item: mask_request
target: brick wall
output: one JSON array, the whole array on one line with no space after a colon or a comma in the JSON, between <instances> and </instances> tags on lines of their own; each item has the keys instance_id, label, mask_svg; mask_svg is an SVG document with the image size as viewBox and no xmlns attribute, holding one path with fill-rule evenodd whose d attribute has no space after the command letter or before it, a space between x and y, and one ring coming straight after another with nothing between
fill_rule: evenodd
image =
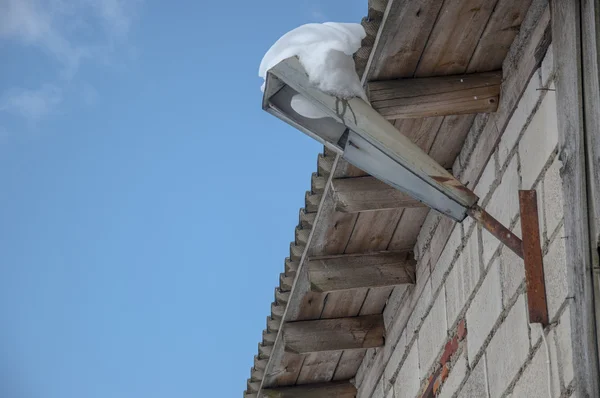
<instances>
[{"instance_id":1,"label":"brick wall","mask_svg":"<svg viewBox=\"0 0 600 398\"><path fill-rule=\"evenodd\" d=\"M566 266L564 239L562 189L557 152L558 138L551 47L541 66L532 76L491 158L485 166L475 189L484 208L520 236L518 189L535 189L538 193L548 307L551 323L542 334L541 325L528 323L526 286L523 261L506 248L495 238L468 219L459 225L431 211L424 225L415 248L418 261L416 286L396 288L388 301L384 314L387 336L385 349L392 350L386 356L375 350L369 351L356 377L360 398L465 397L549 397L549 386L553 397L570 397L573 390L573 375ZM480 130L493 119L480 114L472 128ZM455 175L460 175L460 158L455 165Z\"/></svg>"}]
</instances>

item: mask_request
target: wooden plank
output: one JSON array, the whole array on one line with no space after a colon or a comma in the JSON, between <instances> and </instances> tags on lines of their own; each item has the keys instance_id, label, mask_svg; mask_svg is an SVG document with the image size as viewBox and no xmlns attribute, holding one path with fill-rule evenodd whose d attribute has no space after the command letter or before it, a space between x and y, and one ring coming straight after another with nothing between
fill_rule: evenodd
<instances>
[{"instance_id":1,"label":"wooden plank","mask_svg":"<svg viewBox=\"0 0 600 398\"><path fill-rule=\"evenodd\" d=\"M479 40L489 20L497 1L493 0L456 0L444 3L428 42L424 50L416 72L414 76L423 77L464 73L467 68Z\"/></svg>"},{"instance_id":2,"label":"wooden plank","mask_svg":"<svg viewBox=\"0 0 600 398\"><path fill-rule=\"evenodd\" d=\"M403 209L385 210L374 212L359 213L358 219L351 237L346 248L345 253L360 253L385 250L388 246L392 236L402 215Z\"/></svg>"},{"instance_id":3,"label":"wooden plank","mask_svg":"<svg viewBox=\"0 0 600 398\"><path fill-rule=\"evenodd\" d=\"M318 292L324 292L371 287L381 287L415 283L415 260L406 252L381 252L358 255L344 255L310 258L307 264L311 290Z\"/></svg>"},{"instance_id":4,"label":"wooden plank","mask_svg":"<svg viewBox=\"0 0 600 398\"><path fill-rule=\"evenodd\" d=\"M430 156L445 168L451 168L455 160L462 148L466 137L475 117L474 115L460 115L456 116L449 116L445 117L429 153Z\"/></svg>"},{"instance_id":5,"label":"wooden plank","mask_svg":"<svg viewBox=\"0 0 600 398\"><path fill-rule=\"evenodd\" d=\"M519 30L525 16L531 4L531 0L499 0L496 5L491 17L487 24L467 69L469 73L490 71L499 67L502 63Z\"/></svg>"},{"instance_id":6,"label":"wooden plank","mask_svg":"<svg viewBox=\"0 0 600 398\"><path fill-rule=\"evenodd\" d=\"M582 54L582 28L581 1L553 1L551 11L554 63L556 74L556 87L560 158L563 163L561 174L563 186L565 218L564 223L565 235L569 237L565 242L569 291L574 300L569 300L571 327L571 337L573 352L574 383L577 396L594 397L600 396L597 336L596 335L594 313L593 268L591 250L598 250L590 241L586 167L586 134L597 134L597 125L593 125L591 131L586 131L584 114L587 110L583 95L584 91L582 73L582 62L585 58ZM585 40L592 40L595 44L598 37L589 37L586 33ZM595 13L591 23L596 24L599 16ZM586 27L584 32L588 32L590 28ZM597 70L589 72L597 74Z\"/></svg>"},{"instance_id":7,"label":"wooden plank","mask_svg":"<svg viewBox=\"0 0 600 398\"><path fill-rule=\"evenodd\" d=\"M388 250L392 251L411 250L413 249L418 235L422 225L430 210L429 208L417 208L413 209L406 209L403 214L388 246Z\"/></svg>"},{"instance_id":8,"label":"wooden plank","mask_svg":"<svg viewBox=\"0 0 600 398\"><path fill-rule=\"evenodd\" d=\"M383 20L365 72L362 80L384 80L401 77L412 77L437 17L443 2L436 0L425 0L421 1L390 1Z\"/></svg>"},{"instance_id":9,"label":"wooden plank","mask_svg":"<svg viewBox=\"0 0 600 398\"><path fill-rule=\"evenodd\" d=\"M358 215L339 212L334 210L335 204L332 190L327 190L321 210L324 217L318 222L313 229L313 236L311 244L309 248L309 256L335 254L343 253L354 228Z\"/></svg>"},{"instance_id":10,"label":"wooden plank","mask_svg":"<svg viewBox=\"0 0 600 398\"><path fill-rule=\"evenodd\" d=\"M449 115L493 112L497 110L502 71L474 74L411 79L401 79L371 82L367 86L371 105L381 114L388 119L415 118Z\"/></svg>"},{"instance_id":11,"label":"wooden plank","mask_svg":"<svg viewBox=\"0 0 600 398\"><path fill-rule=\"evenodd\" d=\"M441 127L444 117L440 116L438 117L433 117L417 119L398 119L394 121L394 125L398 131L408 137L425 152L429 153L432 145Z\"/></svg>"},{"instance_id":12,"label":"wooden plank","mask_svg":"<svg viewBox=\"0 0 600 398\"><path fill-rule=\"evenodd\" d=\"M338 211L348 213L354 213L367 211L406 208L421 207L425 207L423 203L377 179L371 176L354 178L346 178L334 179L332 182L334 192L333 196L335 209Z\"/></svg>"},{"instance_id":13,"label":"wooden plank","mask_svg":"<svg viewBox=\"0 0 600 398\"><path fill-rule=\"evenodd\" d=\"M269 398L314 398L319 397L356 398L356 389L349 381L343 381L341 382L334 382L308 385L275 389L267 389L263 390L263 396Z\"/></svg>"},{"instance_id":14,"label":"wooden plank","mask_svg":"<svg viewBox=\"0 0 600 398\"><path fill-rule=\"evenodd\" d=\"M382 315L369 315L365 316L331 319L323 319L311 321L302 321L286 323L283 329L283 339L286 351L296 353L310 353L379 347L384 345L384 327Z\"/></svg>"},{"instance_id":15,"label":"wooden plank","mask_svg":"<svg viewBox=\"0 0 600 398\"><path fill-rule=\"evenodd\" d=\"M600 44L598 40L600 23L600 6L597 1L584 0L581 7L582 25L582 74L584 91L583 95L585 120L588 196L590 235L592 246L600 248L600 134L594 132L600 124L600 77L598 73L600 66ZM592 250L591 255L592 266L595 271L593 281L595 304L596 332L600 331L600 250ZM598 355L600 358L600 344L598 344Z\"/></svg>"}]
</instances>

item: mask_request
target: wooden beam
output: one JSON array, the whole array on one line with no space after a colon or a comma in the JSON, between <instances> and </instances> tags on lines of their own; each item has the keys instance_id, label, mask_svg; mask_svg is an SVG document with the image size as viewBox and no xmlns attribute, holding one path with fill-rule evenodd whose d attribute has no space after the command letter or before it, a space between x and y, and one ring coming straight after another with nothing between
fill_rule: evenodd
<instances>
[{"instance_id":1,"label":"wooden beam","mask_svg":"<svg viewBox=\"0 0 600 398\"><path fill-rule=\"evenodd\" d=\"M349 213L403 208L426 207L423 203L375 178L371 176L333 179L332 184L334 192L334 204L337 211Z\"/></svg>"},{"instance_id":2,"label":"wooden beam","mask_svg":"<svg viewBox=\"0 0 600 398\"><path fill-rule=\"evenodd\" d=\"M378 252L380 253L342 255L310 258L307 264L310 284L312 292L326 292L362 288L391 286L415 283L415 261L411 253L405 252Z\"/></svg>"},{"instance_id":3,"label":"wooden beam","mask_svg":"<svg viewBox=\"0 0 600 398\"><path fill-rule=\"evenodd\" d=\"M264 389L262 392L262 396L266 398L311 398L326 397L349 398L356 398L357 389L348 381L335 381L337 382L322 383L271 389Z\"/></svg>"},{"instance_id":4,"label":"wooden beam","mask_svg":"<svg viewBox=\"0 0 600 398\"><path fill-rule=\"evenodd\" d=\"M589 153L586 147L586 136L597 133L597 126L593 107L586 95L597 90L589 76L599 73L597 69L587 70L591 65L589 57L596 54L591 47L598 45L598 39L592 24L597 26L599 13L595 2L574 0L566 1L551 1L551 12L554 66L556 73L556 92L559 138L559 157L563 164L561 170L564 198L564 218L565 242L569 290L572 300L568 300L571 320L571 339L573 354L574 385L577 396L600 397L600 369L594 303L594 267L592 251L598 250L590 232L591 207L588 195L589 190L586 162L586 157ZM582 15L582 10L589 13ZM582 68L587 69L583 75Z\"/></svg>"},{"instance_id":5,"label":"wooden beam","mask_svg":"<svg viewBox=\"0 0 600 398\"><path fill-rule=\"evenodd\" d=\"M384 325L383 318L381 314L355 317L307 321L291 322L284 325L283 332L285 351L301 354L308 353L379 347L384 345Z\"/></svg>"},{"instance_id":6,"label":"wooden beam","mask_svg":"<svg viewBox=\"0 0 600 398\"><path fill-rule=\"evenodd\" d=\"M490 72L461 75L380 81L368 83L368 93L371 104L381 115L388 119L420 118L438 116L495 112L498 108L502 71Z\"/></svg>"}]
</instances>

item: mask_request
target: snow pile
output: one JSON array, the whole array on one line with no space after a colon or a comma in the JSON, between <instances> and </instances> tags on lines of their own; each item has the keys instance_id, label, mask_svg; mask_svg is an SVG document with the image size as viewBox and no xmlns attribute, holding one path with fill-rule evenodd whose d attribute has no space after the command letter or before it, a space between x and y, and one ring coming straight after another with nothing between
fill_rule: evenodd
<instances>
[{"instance_id":1,"label":"snow pile","mask_svg":"<svg viewBox=\"0 0 600 398\"><path fill-rule=\"evenodd\" d=\"M342 99L349 99L357 96L368 101L355 69L355 65L352 56L360 47L362 39L366 36L364 29L360 24L350 23L337 23L329 22L321 24L315 23L303 25L285 34L273 45L265 55L260 65L259 76L265 79L267 71L285 59L296 55L307 73L311 82L322 91ZM295 99L296 104L307 111L316 110L306 99L300 97ZM264 91L264 82L262 87Z\"/></svg>"}]
</instances>

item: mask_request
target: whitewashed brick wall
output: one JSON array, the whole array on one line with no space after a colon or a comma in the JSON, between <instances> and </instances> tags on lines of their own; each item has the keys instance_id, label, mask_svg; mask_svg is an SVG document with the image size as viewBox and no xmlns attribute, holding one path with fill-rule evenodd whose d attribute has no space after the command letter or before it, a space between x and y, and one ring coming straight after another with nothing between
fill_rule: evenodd
<instances>
[{"instance_id":1,"label":"whitewashed brick wall","mask_svg":"<svg viewBox=\"0 0 600 398\"><path fill-rule=\"evenodd\" d=\"M456 225L431 212L424 225L415 249L418 260L417 283L412 287L399 287L392 294L385 309L386 347L368 352L356 378L360 398L467 397L568 397L572 395L573 372L570 336L570 315L566 304L569 297L564 240L562 189L557 149L558 143L555 93L553 89L553 62L551 46L541 67L534 73L492 157L485 166L475 191L485 209L520 237L518 189L535 189L538 193L548 309L551 322L542 338L540 324L528 324L528 310L523 261L470 219ZM443 242L436 241L435 230L448 227L449 238ZM376 354L385 349L393 350L388 356ZM485 123L486 119L475 123L473 129Z\"/></svg>"}]
</instances>

